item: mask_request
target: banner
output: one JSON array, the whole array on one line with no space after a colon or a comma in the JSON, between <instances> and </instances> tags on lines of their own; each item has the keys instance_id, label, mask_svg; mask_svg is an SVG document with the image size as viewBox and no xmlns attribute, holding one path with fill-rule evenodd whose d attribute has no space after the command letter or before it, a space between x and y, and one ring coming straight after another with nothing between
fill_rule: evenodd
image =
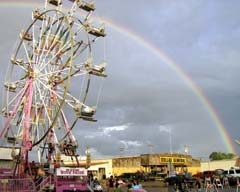
<instances>
[{"instance_id":1,"label":"banner","mask_svg":"<svg viewBox=\"0 0 240 192\"><path fill-rule=\"evenodd\" d=\"M57 176L87 176L87 169L83 168L75 168L63 167L59 167L61 168L57 168L56 172Z\"/></svg>"}]
</instances>

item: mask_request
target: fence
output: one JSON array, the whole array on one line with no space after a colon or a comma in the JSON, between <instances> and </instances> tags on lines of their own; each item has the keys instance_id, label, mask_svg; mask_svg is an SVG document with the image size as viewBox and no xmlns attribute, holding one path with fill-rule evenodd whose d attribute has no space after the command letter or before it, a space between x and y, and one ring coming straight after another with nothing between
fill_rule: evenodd
<instances>
[{"instance_id":1,"label":"fence","mask_svg":"<svg viewBox=\"0 0 240 192\"><path fill-rule=\"evenodd\" d=\"M32 179L30 178L17 178L11 179L7 178L1 178L0 181L0 191L3 192L35 192L35 185Z\"/></svg>"}]
</instances>

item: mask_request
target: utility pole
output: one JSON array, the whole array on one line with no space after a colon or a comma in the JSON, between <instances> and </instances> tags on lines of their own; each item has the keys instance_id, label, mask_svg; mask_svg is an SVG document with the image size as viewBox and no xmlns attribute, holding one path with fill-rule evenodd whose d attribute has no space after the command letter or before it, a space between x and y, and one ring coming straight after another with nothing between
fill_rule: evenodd
<instances>
[{"instance_id":1,"label":"utility pole","mask_svg":"<svg viewBox=\"0 0 240 192\"><path fill-rule=\"evenodd\" d=\"M171 156L172 154L172 134L171 136L172 132L171 134L171 128L169 126L169 144L170 150L169 148L170 152Z\"/></svg>"}]
</instances>

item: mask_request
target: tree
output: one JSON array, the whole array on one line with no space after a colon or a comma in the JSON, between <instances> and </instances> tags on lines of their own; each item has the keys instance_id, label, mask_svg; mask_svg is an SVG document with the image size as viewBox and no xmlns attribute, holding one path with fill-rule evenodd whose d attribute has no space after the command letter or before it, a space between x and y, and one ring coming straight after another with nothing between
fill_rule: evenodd
<instances>
[{"instance_id":1,"label":"tree","mask_svg":"<svg viewBox=\"0 0 240 192\"><path fill-rule=\"evenodd\" d=\"M231 159L233 159L235 155L233 153L229 153L217 152L212 152L209 157L209 158L211 161L216 160Z\"/></svg>"}]
</instances>

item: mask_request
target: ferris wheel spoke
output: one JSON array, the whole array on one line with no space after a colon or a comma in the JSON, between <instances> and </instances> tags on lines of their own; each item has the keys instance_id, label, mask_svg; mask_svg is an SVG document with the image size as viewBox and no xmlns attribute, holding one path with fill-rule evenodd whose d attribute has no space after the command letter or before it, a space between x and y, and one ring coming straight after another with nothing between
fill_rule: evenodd
<instances>
[{"instance_id":1,"label":"ferris wheel spoke","mask_svg":"<svg viewBox=\"0 0 240 192\"><path fill-rule=\"evenodd\" d=\"M56 28L57 31L53 31L52 32L52 28L54 30L55 26L54 28L54 22L53 22L50 27L50 28L45 29L45 31L43 35L43 40L42 38L40 43L41 47L40 49L45 49L43 50L47 52L43 54L45 54L45 58L42 59L46 59L46 58L51 52L60 42L58 35L59 35L58 29L60 25L58 25L56 26L57 30Z\"/></svg>"}]
</instances>

